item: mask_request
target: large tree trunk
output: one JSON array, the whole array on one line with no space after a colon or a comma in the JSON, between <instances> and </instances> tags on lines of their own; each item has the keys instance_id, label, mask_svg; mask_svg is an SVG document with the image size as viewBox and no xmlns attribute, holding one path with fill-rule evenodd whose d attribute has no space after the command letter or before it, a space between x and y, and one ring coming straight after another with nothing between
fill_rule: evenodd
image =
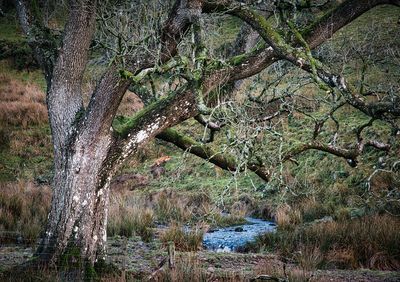
<instances>
[{"instance_id":1,"label":"large tree trunk","mask_svg":"<svg viewBox=\"0 0 400 282\"><path fill-rule=\"evenodd\" d=\"M54 189L52 203L48 225L37 254L44 262L58 263L61 257L71 251L76 254L78 249L79 257L91 264L104 255L106 236L106 230L110 180L112 176L125 159L136 152L138 147L144 145L162 131L185 120L194 115L196 109L195 98L192 91L185 87L154 103L142 111L139 119L132 119L119 134L114 136L111 130L99 131L96 135L92 129L97 127L92 123L85 124L85 118L80 123L82 129L71 135L62 154L57 154L61 159L55 159ZM177 114L176 109L182 110Z\"/></svg>"},{"instance_id":2,"label":"large tree trunk","mask_svg":"<svg viewBox=\"0 0 400 282\"><path fill-rule=\"evenodd\" d=\"M72 251L91 263L95 262L96 258L104 256L106 237L107 212L110 178L109 174L110 168L104 166L112 140L110 135L91 136L84 133L76 136L75 140L67 146L59 166L56 166L53 187L53 199L47 228L37 253L43 261L58 262L63 253Z\"/></svg>"},{"instance_id":3,"label":"large tree trunk","mask_svg":"<svg viewBox=\"0 0 400 282\"><path fill-rule=\"evenodd\" d=\"M69 16L65 28L62 42L51 72L47 73L48 77L48 85L47 102L54 149L54 166L53 193L52 205L47 228L40 247L37 253L41 259L56 263L67 246L74 249L78 248L80 255L92 262L96 256L97 244L103 240L105 229L106 213L105 209L108 194L107 181L102 181L101 177L102 165L109 149L111 142L111 135L104 131L94 131L90 129L96 124L86 122L83 115L82 81L87 61L89 48L95 28L96 1L84 0L70 0L69 5ZM20 12L22 16L25 9L32 4L19 2ZM27 23L33 22L26 11L25 16ZM104 187L103 196L99 191ZM92 240L97 237L101 240Z\"/></svg>"},{"instance_id":4,"label":"large tree trunk","mask_svg":"<svg viewBox=\"0 0 400 282\"><path fill-rule=\"evenodd\" d=\"M190 116L189 109L178 118L170 106L189 107L194 104L191 98L189 102L176 95L165 101L160 101L147 111L124 138L114 137L111 125L119 104L131 81L121 79L119 72L120 66L113 64L105 73L93 93L87 109L83 109L82 86L83 75L87 62L89 46L93 37L95 23L96 1L88 0L70 0L68 21L65 26L62 43L51 51L55 55L49 58L48 53L34 44L37 34L42 29L36 17L30 0L15 1L21 24L25 33L31 40L37 58L44 70L48 86L47 101L54 148L54 162L53 199L46 229L37 252L41 262L50 263L58 263L63 256L69 257L69 253L78 254L80 258L91 264L104 255L105 249L109 186L112 175L128 156L134 153L138 147L164 129ZM177 1L163 29L163 34L160 61L164 62L176 54L176 48L179 40L190 25L191 15L200 13L200 0ZM139 54L128 60L129 69L136 73L143 69L153 66L156 62L154 58L145 58ZM160 116L155 122L157 110L160 110Z\"/></svg>"}]
</instances>

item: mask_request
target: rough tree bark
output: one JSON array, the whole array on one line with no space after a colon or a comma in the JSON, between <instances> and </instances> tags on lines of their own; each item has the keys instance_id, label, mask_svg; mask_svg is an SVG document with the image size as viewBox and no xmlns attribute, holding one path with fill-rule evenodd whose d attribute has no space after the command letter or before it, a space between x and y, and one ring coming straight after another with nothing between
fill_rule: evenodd
<instances>
[{"instance_id":1,"label":"rough tree bark","mask_svg":"<svg viewBox=\"0 0 400 282\"><path fill-rule=\"evenodd\" d=\"M185 113L189 113L190 99L184 99L185 92L176 94L152 106L151 110L144 113L129 137L121 138L113 132L111 124L123 95L131 82L120 78L117 65L111 66L101 79L86 110L83 108L82 85L83 73L87 63L88 52L95 28L96 1L70 0L68 20L65 27L62 41L55 55L52 61L38 43L43 37L43 30L34 13L36 7L29 1L17 1L16 4L21 24L35 52L36 58L43 68L47 81L47 101L54 148L54 171L52 204L47 226L37 254L42 261L56 263L67 249L78 249L81 257L92 263L103 257L106 238L107 210L110 180L120 164L130 155L134 153L139 145L167 127L178 123L183 117L176 119L173 111L174 107L188 108ZM178 1L165 26L162 42L161 62L168 60L176 53L177 42L189 26L192 13L200 13L197 1ZM130 59L129 68L135 73L156 63L138 55ZM159 118L155 120L155 112L159 113Z\"/></svg>"},{"instance_id":2,"label":"rough tree bark","mask_svg":"<svg viewBox=\"0 0 400 282\"><path fill-rule=\"evenodd\" d=\"M83 108L82 87L83 74L86 66L89 49L95 28L95 14L97 1L87 0L70 0L68 20L65 26L61 43L51 36L50 32L38 21L37 7L32 7L37 1L15 1L21 25L35 53L35 57L43 69L47 80L47 97L49 117L54 147L54 164L53 197L48 223L37 254L44 262L57 263L62 255L70 248L78 249L81 257L91 264L104 256L105 252L108 201L110 180L123 162L156 135L187 149L193 145L163 131L189 118L199 114L196 102L196 94L190 82L182 86L176 91L149 105L135 116L117 132L113 130L112 123L121 100L132 81L121 77L119 66L115 63L104 73L93 93L87 108ZM195 19L203 12L223 11L242 18L250 25L272 46L236 57L229 62L229 67L225 66L209 71L202 81L202 93L206 96L218 86L251 76L261 71L279 58L280 50L260 26L256 18L250 17L240 9L230 8L236 1L177 0L162 30L160 56L157 62L140 54L136 54L126 60L126 67L133 76L157 64L165 63L177 53L177 44ZM322 19L310 29L306 35L312 49L328 38L326 31L328 27L331 33L335 31L375 5L389 3L394 1L363 1L347 0L339 7L347 7L351 4L354 9L358 9L356 14L332 11L330 16ZM214 162L227 168L235 166L227 159L218 159L214 158ZM211 153L203 148L191 149L199 155L208 158ZM268 174L261 165L255 163L253 170L257 173Z\"/></svg>"}]
</instances>

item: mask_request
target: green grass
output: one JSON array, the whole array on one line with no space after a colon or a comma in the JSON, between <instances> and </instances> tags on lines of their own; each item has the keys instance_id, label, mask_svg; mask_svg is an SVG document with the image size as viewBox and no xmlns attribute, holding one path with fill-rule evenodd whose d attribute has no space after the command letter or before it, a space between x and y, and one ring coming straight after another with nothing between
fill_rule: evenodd
<instances>
[{"instance_id":1,"label":"green grass","mask_svg":"<svg viewBox=\"0 0 400 282\"><path fill-rule=\"evenodd\" d=\"M19 179L38 179L42 181L50 181L51 177L52 161L52 150L49 125L43 125L41 126L30 127L26 128L14 127L3 128L1 132L1 139L4 141L3 146L0 150L0 182L5 181L13 181Z\"/></svg>"},{"instance_id":2,"label":"green grass","mask_svg":"<svg viewBox=\"0 0 400 282\"><path fill-rule=\"evenodd\" d=\"M33 70L18 70L15 68L10 60L0 60L0 73L8 74L9 75L16 79L21 81L25 83L32 83L37 85L44 91L46 91L46 82L42 71L37 69Z\"/></svg>"}]
</instances>

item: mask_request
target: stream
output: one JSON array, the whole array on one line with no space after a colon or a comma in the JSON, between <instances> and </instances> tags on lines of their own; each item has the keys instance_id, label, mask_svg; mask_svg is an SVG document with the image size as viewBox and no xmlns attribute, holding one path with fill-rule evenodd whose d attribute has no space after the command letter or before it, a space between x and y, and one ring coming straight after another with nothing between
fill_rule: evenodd
<instances>
[{"instance_id":1,"label":"stream","mask_svg":"<svg viewBox=\"0 0 400 282\"><path fill-rule=\"evenodd\" d=\"M274 232L276 228L276 224L273 222L249 217L245 217L247 223L245 224L216 229L209 232L204 235L203 244L204 248L208 250L219 252L231 252L236 251L238 247L242 247L247 243L253 241L257 236L267 232Z\"/></svg>"}]
</instances>

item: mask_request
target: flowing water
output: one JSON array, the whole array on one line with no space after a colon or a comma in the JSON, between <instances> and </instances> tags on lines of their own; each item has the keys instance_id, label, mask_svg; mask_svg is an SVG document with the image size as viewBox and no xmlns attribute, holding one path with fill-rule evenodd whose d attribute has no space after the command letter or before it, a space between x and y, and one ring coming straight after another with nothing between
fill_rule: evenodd
<instances>
[{"instance_id":1,"label":"flowing water","mask_svg":"<svg viewBox=\"0 0 400 282\"><path fill-rule=\"evenodd\" d=\"M235 251L239 248L254 240L257 236L267 232L275 232L276 226L274 222L248 217L246 217L246 224L217 229L212 230L212 231L205 234L203 241L203 245L205 249L213 251L222 252L230 252Z\"/></svg>"}]
</instances>

